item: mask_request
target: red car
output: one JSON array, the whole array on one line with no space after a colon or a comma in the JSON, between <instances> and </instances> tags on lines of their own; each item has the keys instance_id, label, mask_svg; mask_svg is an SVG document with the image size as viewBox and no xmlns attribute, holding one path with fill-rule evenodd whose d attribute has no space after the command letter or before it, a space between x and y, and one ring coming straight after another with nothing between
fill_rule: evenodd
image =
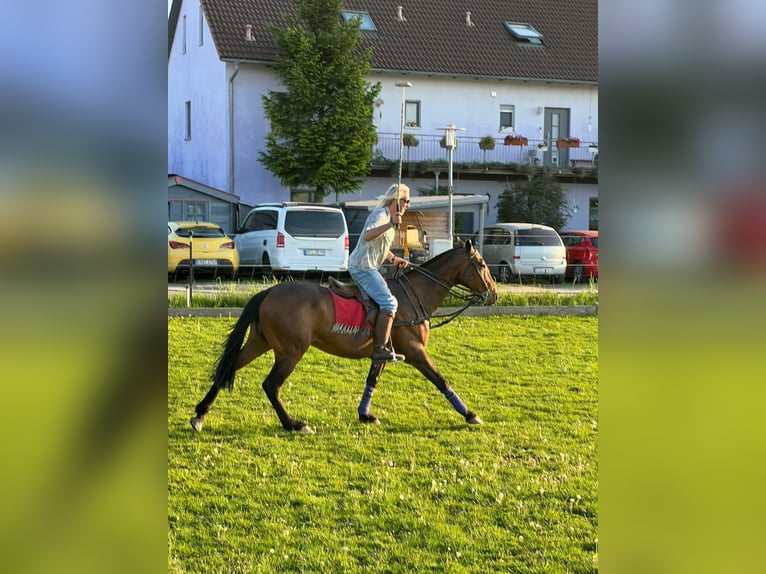
<instances>
[{"instance_id":1,"label":"red car","mask_svg":"<svg viewBox=\"0 0 766 574\"><path fill-rule=\"evenodd\" d=\"M564 276L579 282L586 278L598 279L598 231L562 231L559 234L565 246L567 255L567 268Z\"/></svg>"}]
</instances>

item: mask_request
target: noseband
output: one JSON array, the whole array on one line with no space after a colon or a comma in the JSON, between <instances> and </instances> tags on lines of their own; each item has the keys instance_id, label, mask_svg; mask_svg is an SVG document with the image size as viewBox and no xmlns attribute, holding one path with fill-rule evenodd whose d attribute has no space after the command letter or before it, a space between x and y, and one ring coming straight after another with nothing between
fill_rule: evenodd
<instances>
[{"instance_id":1,"label":"noseband","mask_svg":"<svg viewBox=\"0 0 766 574\"><path fill-rule=\"evenodd\" d=\"M436 325L431 325L431 329L443 326L461 314L469 307L475 305L485 305L491 290L481 272L480 265L477 258L478 252L474 252L468 259L481 280L485 289L483 292L474 291L462 285L447 281L437 276L427 269L412 264L408 268L419 273L452 294L456 298L461 300L465 303L463 307L454 312L447 315L435 315L430 318L441 318L445 320ZM453 291L453 288L457 288L460 292ZM407 276L402 276L403 280Z\"/></svg>"}]
</instances>

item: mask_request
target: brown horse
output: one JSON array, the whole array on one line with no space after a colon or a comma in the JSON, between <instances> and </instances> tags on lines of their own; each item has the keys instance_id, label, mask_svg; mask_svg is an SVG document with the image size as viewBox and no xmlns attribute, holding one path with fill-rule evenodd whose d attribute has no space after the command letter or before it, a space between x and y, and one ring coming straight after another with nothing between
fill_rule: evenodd
<instances>
[{"instance_id":1,"label":"brown horse","mask_svg":"<svg viewBox=\"0 0 766 574\"><path fill-rule=\"evenodd\" d=\"M332 331L335 312L332 295L326 287L306 282L286 282L270 288L254 296L246 305L227 339L212 376L213 384L206 396L196 407L196 416L189 421L195 430L201 430L204 419L222 387L232 389L236 372L270 349L274 350L274 365L262 385L285 430L313 432L304 422L293 419L287 412L279 397L279 389L311 345L335 356L357 359L369 359L372 354L372 337ZM470 292L464 299L467 305L481 303L491 306L497 299L497 289L488 268L478 251L468 242L441 254L419 266L413 266L389 283L392 292L400 303L392 333L394 349L439 389L469 424L481 424L481 419L466 407L426 353L431 317L452 287L458 286ZM373 362L368 373L365 390L358 411L361 422L378 423L378 419L369 413L371 398L386 364ZM249 327L249 338L242 344Z\"/></svg>"}]
</instances>

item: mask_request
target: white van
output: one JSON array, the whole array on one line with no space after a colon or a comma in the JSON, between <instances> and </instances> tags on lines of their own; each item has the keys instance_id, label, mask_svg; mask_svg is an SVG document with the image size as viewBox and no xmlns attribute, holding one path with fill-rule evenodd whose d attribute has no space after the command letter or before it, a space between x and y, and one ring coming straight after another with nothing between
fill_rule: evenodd
<instances>
[{"instance_id":1,"label":"white van","mask_svg":"<svg viewBox=\"0 0 766 574\"><path fill-rule=\"evenodd\" d=\"M240 267L251 267L263 272L323 271L344 272L348 270L349 247L349 236L345 218L340 208L316 204L286 202L257 205L249 212L235 236L235 243L240 255Z\"/></svg>"},{"instance_id":2,"label":"white van","mask_svg":"<svg viewBox=\"0 0 766 574\"><path fill-rule=\"evenodd\" d=\"M553 282L562 282L566 269L566 250L560 237L552 227L528 223L498 223L485 227L482 245L484 259L497 280L504 283L512 282L519 276L549 277Z\"/></svg>"}]
</instances>

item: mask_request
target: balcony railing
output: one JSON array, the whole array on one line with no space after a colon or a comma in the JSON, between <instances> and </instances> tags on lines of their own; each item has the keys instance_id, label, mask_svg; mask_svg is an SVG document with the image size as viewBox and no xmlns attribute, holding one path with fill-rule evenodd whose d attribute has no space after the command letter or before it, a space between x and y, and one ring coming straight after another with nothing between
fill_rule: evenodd
<instances>
[{"instance_id":1,"label":"balcony railing","mask_svg":"<svg viewBox=\"0 0 766 574\"><path fill-rule=\"evenodd\" d=\"M479 146L480 137L457 136L457 145L453 154L453 164L472 164L500 166L510 164L560 167L569 169L581 167L588 168L597 168L598 151L592 151L597 142L581 141L578 148L556 148L556 142L548 143L547 152L540 149L537 144L544 144L542 140L528 139L527 145L504 145L504 137L496 138L494 150L482 150ZM446 164L448 157L447 149L441 146L442 135L438 134L412 134L418 139L418 145L411 147L403 146L402 161L407 164ZM378 132L378 142L373 148L373 163L399 162L400 134Z\"/></svg>"}]
</instances>

